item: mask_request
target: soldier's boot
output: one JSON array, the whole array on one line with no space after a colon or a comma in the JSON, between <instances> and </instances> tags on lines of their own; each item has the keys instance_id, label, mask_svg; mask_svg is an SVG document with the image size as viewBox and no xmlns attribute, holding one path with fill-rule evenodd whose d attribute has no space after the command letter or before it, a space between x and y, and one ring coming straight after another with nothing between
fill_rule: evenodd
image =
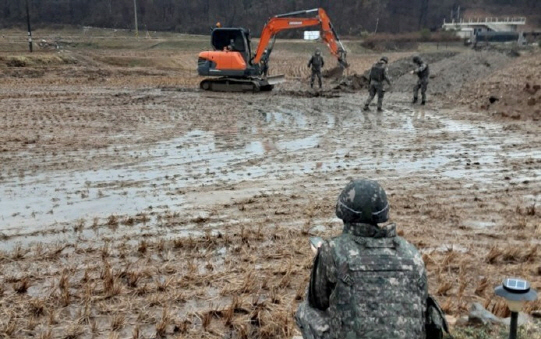
<instances>
[{"instance_id":1,"label":"soldier's boot","mask_svg":"<svg viewBox=\"0 0 541 339\"><path fill-rule=\"evenodd\" d=\"M310 85L311 88L313 88L313 82L311 82Z\"/></svg>"},{"instance_id":2,"label":"soldier's boot","mask_svg":"<svg viewBox=\"0 0 541 339\"><path fill-rule=\"evenodd\" d=\"M417 103L418 99L417 97L414 97L412 101L412 105L413 104Z\"/></svg>"},{"instance_id":3,"label":"soldier's boot","mask_svg":"<svg viewBox=\"0 0 541 339\"><path fill-rule=\"evenodd\" d=\"M383 111L382 107L377 107L377 111L379 112L383 112Z\"/></svg>"},{"instance_id":4,"label":"soldier's boot","mask_svg":"<svg viewBox=\"0 0 541 339\"><path fill-rule=\"evenodd\" d=\"M422 100L421 103L421 105L425 105L425 100Z\"/></svg>"},{"instance_id":5,"label":"soldier's boot","mask_svg":"<svg viewBox=\"0 0 541 339\"><path fill-rule=\"evenodd\" d=\"M370 109L369 110L369 106L367 103L363 108L364 111L369 111Z\"/></svg>"}]
</instances>

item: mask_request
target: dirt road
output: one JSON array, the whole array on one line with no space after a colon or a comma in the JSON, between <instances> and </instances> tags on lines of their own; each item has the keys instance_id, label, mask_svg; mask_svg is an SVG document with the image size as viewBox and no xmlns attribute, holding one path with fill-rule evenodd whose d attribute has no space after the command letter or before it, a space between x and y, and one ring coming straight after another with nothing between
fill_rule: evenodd
<instances>
[{"instance_id":1,"label":"dirt road","mask_svg":"<svg viewBox=\"0 0 541 339\"><path fill-rule=\"evenodd\" d=\"M296 334L293 315L307 282L311 260L307 239L309 234L332 236L341 232L340 221L333 215L336 196L351 178L364 177L378 180L386 189L391 201L391 218L403 236L422 250L429 271L430 289L450 315L465 315L471 302L479 301L500 316L506 316L506 307L492 292L506 275L527 278L537 290L541 288L539 257L541 174L541 138L538 122L495 119L489 114L458 107L432 95L426 107L410 105L410 93L388 93L383 113L360 111L366 93L331 92L327 97L312 97L306 83L291 77L285 86L270 93L236 94L204 93L191 86L181 86L158 78L166 76L159 70L137 70L101 69L68 65L39 77L6 76L0 80L1 105L0 186L0 264L0 332L14 338L41 334L43 338L126 338L134 335L201 338L241 337L282 338ZM527 311L540 309L541 301L528 304ZM79 72L72 77L65 77L70 70Z\"/></svg>"}]
</instances>

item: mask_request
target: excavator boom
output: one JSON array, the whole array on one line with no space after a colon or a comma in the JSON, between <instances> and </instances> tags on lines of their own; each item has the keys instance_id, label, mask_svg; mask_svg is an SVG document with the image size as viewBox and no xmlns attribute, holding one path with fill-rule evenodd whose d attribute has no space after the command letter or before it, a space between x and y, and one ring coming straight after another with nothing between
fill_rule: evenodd
<instances>
[{"instance_id":1,"label":"excavator boom","mask_svg":"<svg viewBox=\"0 0 541 339\"><path fill-rule=\"evenodd\" d=\"M274 39L275 35L281 31L291 29L321 25L321 33L322 39L326 44L331 52L343 67L348 67L346 56L346 51L334 29L330 20L326 12L320 7L315 9L307 10L288 13L275 16L268 21L263 30L261 35L259 44L252 62L255 64L259 64L271 39ZM308 15L312 13L317 13L316 17L299 17L299 15ZM267 50L267 55L270 54Z\"/></svg>"}]
</instances>

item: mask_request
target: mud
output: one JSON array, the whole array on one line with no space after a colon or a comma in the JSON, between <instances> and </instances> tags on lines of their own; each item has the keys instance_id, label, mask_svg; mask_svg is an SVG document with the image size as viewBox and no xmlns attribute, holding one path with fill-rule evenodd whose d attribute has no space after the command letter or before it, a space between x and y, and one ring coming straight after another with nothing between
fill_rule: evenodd
<instances>
[{"instance_id":1,"label":"mud","mask_svg":"<svg viewBox=\"0 0 541 339\"><path fill-rule=\"evenodd\" d=\"M537 290L541 288L539 258L541 159L539 125L528 120L495 119L489 114L430 97L427 107L411 106L409 90L386 94L383 113L360 111L366 92L336 91L328 79L322 92L310 90L307 82L292 75L273 92L253 94L208 93L199 91L189 75L156 69L107 66L94 59L92 66L66 64L50 69L34 68L46 75L35 78L9 76L1 78L0 151L0 249L0 333L13 338L39 336L52 338L169 337L212 338L235 337L283 338L298 334L292 318L297 304L303 297L312 261L307 239L311 233L326 237L341 233L341 223L334 215L335 198L351 177L375 178L386 188L391 204L391 221L397 224L400 234L420 248L429 271L429 288L449 315L465 315L472 301L480 302L499 316L507 316L503 302L492 291L507 275L527 278ZM435 75L449 71L444 65L470 57L450 54L434 64ZM526 305L527 312L541 309L541 301ZM87 73L96 74L102 68L102 76L88 80ZM290 62L295 70L295 58L275 62ZM391 55L393 61L405 56Z\"/></svg>"}]
</instances>

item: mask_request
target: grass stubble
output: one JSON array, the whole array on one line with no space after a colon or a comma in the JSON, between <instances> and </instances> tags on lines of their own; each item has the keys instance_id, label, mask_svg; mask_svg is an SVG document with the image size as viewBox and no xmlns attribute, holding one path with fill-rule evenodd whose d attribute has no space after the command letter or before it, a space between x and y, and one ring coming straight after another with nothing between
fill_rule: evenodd
<instances>
[{"instance_id":1,"label":"grass stubble","mask_svg":"<svg viewBox=\"0 0 541 339\"><path fill-rule=\"evenodd\" d=\"M27 249L17 246L9 253L1 252L0 259L4 269L1 273L0 305L3 313L0 322L0 335L12 338L34 336L40 338L255 338L286 338L298 334L294 321L294 313L298 303L303 299L313 258L306 241L310 227L326 206L308 206L304 209L306 221L297 227L265 227L265 219L258 225L242 225L218 231L208 228L201 237L147 238L134 242L104 239L103 243L56 244L32 246ZM439 240L416 236L419 230L401 229L400 233L419 247L428 270L430 291L436 296L445 312L458 317L467 313L471 302L479 302L496 315L505 317L510 315L502 300L494 297L493 287L500 283L501 274L527 276L535 288L541 283L540 275L538 245L534 243L518 247L508 241L525 237L524 232L533 232L538 215L525 211L510 236L505 228L492 234L490 243L470 245L465 251L451 247L434 251ZM539 309L541 302L527 303L526 312ZM476 335L481 338L484 333L497 334L494 329L479 329ZM458 337L472 335L470 330L458 328ZM270 196L251 199L265 205ZM526 330L533 339L538 335L537 328ZM337 232L328 224L326 235ZM109 227L109 219L100 227ZM237 205L247 207L246 201Z\"/></svg>"}]
</instances>

